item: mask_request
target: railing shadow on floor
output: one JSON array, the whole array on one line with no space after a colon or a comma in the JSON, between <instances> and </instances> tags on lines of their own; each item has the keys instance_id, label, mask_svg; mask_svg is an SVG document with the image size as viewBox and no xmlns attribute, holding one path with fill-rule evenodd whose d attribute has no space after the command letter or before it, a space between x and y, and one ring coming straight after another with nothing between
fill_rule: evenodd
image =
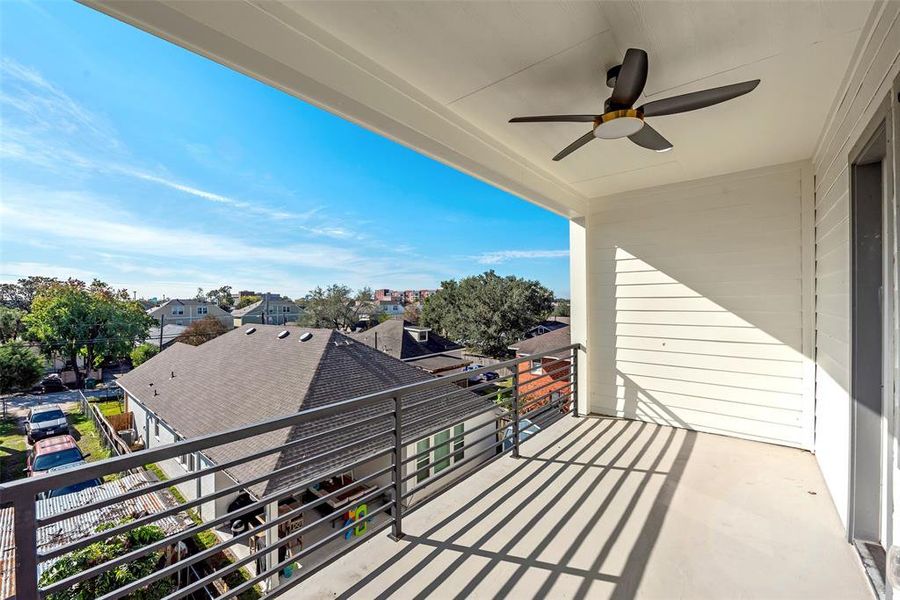
<instances>
[{"instance_id":1,"label":"railing shadow on floor","mask_svg":"<svg viewBox=\"0 0 900 600\"><path fill-rule=\"evenodd\" d=\"M674 494L693 450L697 432L680 430L654 424L608 418L586 417L530 456L525 443L520 465L420 535L407 534L406 546L337 597L347 599L364 590L374 592L368 585L379 585L378 599L396 595L410 578L420 575L445 550L457 557L416 594L416 598L454 594L456 598L472 597L485 579L505 578L491 598L515 597L514 587L529 574L536 575L532 597L552 597L551 589L563 577L580 579L575 592L566 597L587 598L593 582L599 581L613 586L610 597L622 599L633 597L643 577L649 555L655 545ZM642 525L629 550L625 565L615 573L604 572L603 567L615 547L621 552L621 535L633 517L638 503L647 504L646 495L652 495L650 509L642 513ZM583 562L585 544L601 519L614 522L610 534L598 545L589 568L575 566L572 559L578 553ZM477 557L479 567L461 590L440 587L472 557ZM506 518L512 508L527 507L539 503L540 511L522 521ZM522 543L522 536L535 529L545 530L552 521L551 532L531 547ZM499 490L527 472L529 481L541 481L537 486L515 486L495 498ZM592 496L601 494L600 484L607 484L602 502L585 518L584 506ZM493 525L474 542L461 540L481 523ZM520 532L496 550L500 532L512 527ZM386 585L378 578L389 571L393 581ZM552 545L554 560L541 559ZM425 548L431 549L424 558L413 560ZM625 497L626 481L632 497ZM663 479L650 486L652 477Z\"/></svg>"}]
</instances>

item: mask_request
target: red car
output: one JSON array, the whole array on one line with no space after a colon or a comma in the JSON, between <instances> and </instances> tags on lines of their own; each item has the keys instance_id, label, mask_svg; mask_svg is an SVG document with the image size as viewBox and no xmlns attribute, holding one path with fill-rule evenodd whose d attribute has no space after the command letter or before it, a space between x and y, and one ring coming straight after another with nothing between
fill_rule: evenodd
<instances>
[{"instance_id":1,"label":"red car","mask_svg":"<svg viewBox=\"0 0 900 600\"><path fill-rule=\"evenodd\" d=\"M75 439L70 435L61 435L45 439L36 442L28 456L26 472L31 476L43 475L52 468L84 460L88 455L81 452L77 446Z\"/></svg>"}]
</instances>

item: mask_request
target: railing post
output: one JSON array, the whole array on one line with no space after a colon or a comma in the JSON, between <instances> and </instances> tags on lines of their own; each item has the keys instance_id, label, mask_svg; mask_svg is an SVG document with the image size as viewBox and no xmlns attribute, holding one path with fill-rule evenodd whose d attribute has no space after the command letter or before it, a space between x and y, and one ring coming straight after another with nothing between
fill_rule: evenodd
<instances>
[{"instance_id":1,"label":"railing post","mask_svg":"<svg viewBox=\"0 0 900 600\"><path fill-rule=\"evenodd\" d=\"M24 496L18 491L14 501L15 580L16 586L16 597L24 599L38 598L37 560L37 535L35 498L29 494Z\"/></svg>"},{"instance_id":2,"label":"railing post","mask_svg":"<svg viewBox=\"0 0 900 600\"><path fill-rule=\"evenodd\" d=\"M402 484L403 480L402 425L402 409L401 396L398 395L393 398L394 402L394 423L395 443L393 455L394 465L394 474L393 505L392 509L393 517L393 525L391 537L394 541L398 541L403 538L402 521Z\"/></svg>"},{"instance_id":3,"label":"railing post","mask_svg":"<svg viewBox=\"0 0 900 600\"><path fill-rule=\"evenodd\" d=\"M578 404L578 358L579 348L577 347L572 349L573 354L572 375L572 385L571 394L573 406L573 417L579 417Z\"/></svg>"},{"instance_id":4,"label":"railing post","mask_svg":"<svg viewBox=\"0 0 900 600\"><path fill-rule=\"evenodd\" d=\"M513 367L512 392L513 418L512 427L513 443L512 458L520 458L519 443L519 368L521 363L517 363Z\"/></svg>"}]
</instances>

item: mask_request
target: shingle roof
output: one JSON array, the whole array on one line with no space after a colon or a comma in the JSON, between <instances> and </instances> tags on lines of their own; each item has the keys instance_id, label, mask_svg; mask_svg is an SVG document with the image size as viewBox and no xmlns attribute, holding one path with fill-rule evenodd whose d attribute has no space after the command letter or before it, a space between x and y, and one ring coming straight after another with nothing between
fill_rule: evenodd
<instances>
[{"instance_id":1,"label":"shingle roof","mask_svg":"<svg viewBox=\"0 0 900 600\"><path fill-rule=\"evenodd\" d=\"M184 437L196 437L292 414L302 409L316 407L407 384L433 379L431 375L332 330L289 327L290 335L283 339L276 338L283 326L255 325L256 333L244 334L249 327L238 328L196 347L177 343L118 380L122 387ZM471 413L487 407L491 402L449 383L404 398L404 406L425 400L433 400L404 413L404 419L420 422L405 429L405 438L432 428L461 422ZM389 401L307 423L289 430L281 430L204 451L209 458L218 463L282 445L315 432L360 420L368 415L385 414L393 404ZM362 435L359 429L349 428L334 435L299 444L288 449L227 470L238 481L245 481L306 457L348 443ZM348 462L391 445L393 417L385 417L362 427L366 435L385 433L362 447L332 457L326 462L301 466L264 484L249 487L257 495ZM300 334L309 330L313 335L310 341L299 342Z\"/></svg>"},{"instance_id":2,"label":"shingle roof","mask_svg":"<svg viewBox=\"0 0 900 600\"><path fill-rule=\"evenodd\" d=\"M253 303L242 308L233 310L230 314L235 317L239 317L244 315L256 308L260 306L263 302L263 299Z\"/></svg>"},{"instance_id":3,"label":"shingle roof","mask_svg":"<svg viewBox=\"0 0 900 600\"><path fill-rule=\"evenodd\" d=\"M410 323L401 319L392 319L384 322L363 332L347 334L352 338L372 347L376 347L376 336L377 338L377 349L399 359L406 359L459 350L463 347L454 343L429 330L427 342L418 342L405 328L414 326Z\"/></svg>"},{"instance_id":4,"label":"shingle roof","mask_svg":"<svg viewBox=\"0 0 900 600\"><path fill-rule=\"evenodd\" d=\"M511 345L510 349L516 350L518 354L530 355L552 350L571 345L570 326L565 326L541 335L522 340Z\"/></svg>"}]
</instances>

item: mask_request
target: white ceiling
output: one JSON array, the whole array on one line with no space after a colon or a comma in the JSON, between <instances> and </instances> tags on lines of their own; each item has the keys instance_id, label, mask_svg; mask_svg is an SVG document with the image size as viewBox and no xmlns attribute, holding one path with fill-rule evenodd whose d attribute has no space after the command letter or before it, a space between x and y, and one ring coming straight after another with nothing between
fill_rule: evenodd
<instances>
[{"instance_id":1,"label":"white ceiling","mask_svg":"<svg viewBox=\"0 0 900 600\"><path fill-rule=\"evenodd\" d=\"M277 86L549 208L573 216L589 208L588 198L811 157L872 6L872 1L674 2L422 2L270 0L227 3L169 1L158 3L117 0L85 0L93 6ZM595 141L558 164L551 161L553 155L590 128L584 124L507 124L510 117L533 114L600 112L609 90L605 85L605 69L619 62L627 47L641 47L650 54L650 70L644 101L752 79L763 81L750 95L701 111L652 119L653 125L675 145L673 152L659 154L638 147L625 140Z\"/></svg>"}]
</instances>

